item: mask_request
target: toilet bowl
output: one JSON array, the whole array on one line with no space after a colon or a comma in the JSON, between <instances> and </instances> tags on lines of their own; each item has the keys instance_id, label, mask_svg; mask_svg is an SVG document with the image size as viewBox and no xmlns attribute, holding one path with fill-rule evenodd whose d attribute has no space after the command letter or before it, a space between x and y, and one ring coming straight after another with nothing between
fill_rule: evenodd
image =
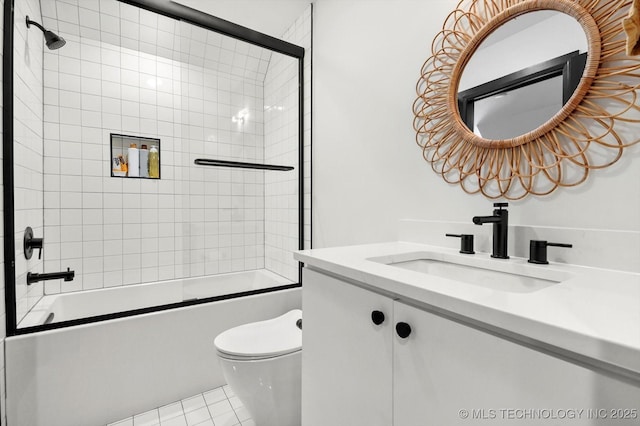
<instances>
[{"instance_id":1,"label":"toilet bowl","mask_svg":"<svg viewBox=\"0 0 640 426\"><path fill-rule=\"evenodd\" d=\"M301 322L302 310L292 310L277 318L241 325L225 331L214 339L218 359L227 383L249 412L256 426L301 426L301 364L302 342Z\"/></svg>"}]
</instances>

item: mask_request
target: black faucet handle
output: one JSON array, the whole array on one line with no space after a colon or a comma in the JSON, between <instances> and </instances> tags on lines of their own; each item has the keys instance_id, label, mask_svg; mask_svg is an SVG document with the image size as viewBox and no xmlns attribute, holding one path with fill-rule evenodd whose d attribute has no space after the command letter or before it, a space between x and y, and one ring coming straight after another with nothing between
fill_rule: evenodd
<instances>
[{"instance_id":1,"label":"black faucet handle","mask_svg":"<svg viewBox=\"0 0 640 426\"><path fill-rule=\"evenodd\" d=\"M530 254L528 262L536 264L548 264L547 255L547 246L557 247L572 248L572 244L556 243L551 243L544 240L530 240Z\"/></svg>"},{"instance_id":2,"label":"black faucet handle","mask_svg":"<svg viewBox=\"0 0 640 426\"><path fill-rule=\"evenodd\" d=\"M35 249L38 249L38 259L41 259L44 242L44 238L38 238L34 237L33 229L30 227L26 227L23 238L23 249L24 255L27 260L32 258L34 248Z\"/></svg>"},{"instance_id":3,"label":"black faucet handle","mask_svg":"<svg viewBox=\"0 0 640 426\"><path fill-rule=\"evenodd\" d=\"M448 234L447 232L446 237L454 237L461 238L461 247L459 252L463 254L475 254L474 247L474 234Z\"/></svg>"},{"instance_id":4,"label":"black faucet handle","mask_svg":"<svg viewBox=\"0 0 640 426\"><path fill-rule=\"evenodd\" d=\"M562 247L567 248L571 248L573 247L572 244L560 243L551 243L547 242L547 246Z\"/></svg>"},{"instance_id":5,"label":"black faucet handle","mask_svg":"<svg viewBox=\"0 0 640 426\"><path fill-rule=\"evenodd\" d=\"M497 202L499 203L494 203L493 206L497 208L502 209L504 207L508 207L508 203L506 202Z\"/></svg>"}]
</instances>

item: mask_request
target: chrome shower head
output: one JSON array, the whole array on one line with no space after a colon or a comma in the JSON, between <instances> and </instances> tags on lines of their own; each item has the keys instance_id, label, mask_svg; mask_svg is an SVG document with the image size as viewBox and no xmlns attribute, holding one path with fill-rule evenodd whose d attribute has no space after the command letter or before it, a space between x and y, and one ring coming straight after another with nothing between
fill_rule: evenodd
<instances>
[{"instance_id":1,"label":"chrome shower head","mask_svg":"<svg viewBox=\"0 0 640 426\"><path fill-rule=\"evenodd\" d=\"M26 16L26 24L28 29L32 24L39 28L44 34L46 46L51 50L54 50L60 48L66 44L66 41L61 37L51 31L47 30L40 24L36 22L29 19L29 16Z\"/></svg>"}]
</instances>

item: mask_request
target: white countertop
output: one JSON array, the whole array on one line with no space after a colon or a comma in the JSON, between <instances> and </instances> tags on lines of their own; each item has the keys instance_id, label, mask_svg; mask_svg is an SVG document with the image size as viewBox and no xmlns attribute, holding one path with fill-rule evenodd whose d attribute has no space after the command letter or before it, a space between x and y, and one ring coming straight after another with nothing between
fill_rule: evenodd
<instances>
[{"instance_id":1,"label":"white countertop","mask_svg":"<svg viewBox=\"0 0 640 426\"><path fill-rule=\"evenodd\" d=\"M640 377L640 274L556 263L545 265L535 265L522 258L494 259L487 253L464 255L453 249L406 242L394 242L377 244L297 251L294 257L309 267L360 282L367 287L387 293L400 300L430 305L454 314L585 357L629 371L636 379ZM561 282L530 292L514 292L492 289L384 264L420 257L420 253L437 254L468 264L511 273L533 272L542 278L546 276L563 277Z\"/></svg>"}]
</instances>

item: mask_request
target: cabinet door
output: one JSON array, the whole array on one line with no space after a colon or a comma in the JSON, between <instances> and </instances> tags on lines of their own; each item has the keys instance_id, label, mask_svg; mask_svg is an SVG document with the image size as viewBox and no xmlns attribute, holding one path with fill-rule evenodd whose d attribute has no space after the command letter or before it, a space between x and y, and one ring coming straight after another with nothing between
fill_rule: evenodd
<instances>
[{"instance_id":1,"label":"cabinet door","mask_svg":"<svg viewBox=\"0 0 640 426\"><path fill-rule=\"evenodd\" d=\"M392 300L361 288L305 268L303 274L302 426L390 426L392 414ZM372 311L382 312L386 318L379 326L372 322Z\"/></svg>"},{"instance_id":2,"label":"cabinet door","mask_svg":"<svg viewBox=\"0 0 640 426\"><path fill-rule=\"evenodd\" d=\"M640 425L640 385L620 380L551 356L396 301L394 309L396 323L402 321L411 325L411 334L405 340L394 335L394 426L411 426L500 425L527 424L554 425L567 424L584 426L621 425Z\"/></svg>"}]
</instances>

